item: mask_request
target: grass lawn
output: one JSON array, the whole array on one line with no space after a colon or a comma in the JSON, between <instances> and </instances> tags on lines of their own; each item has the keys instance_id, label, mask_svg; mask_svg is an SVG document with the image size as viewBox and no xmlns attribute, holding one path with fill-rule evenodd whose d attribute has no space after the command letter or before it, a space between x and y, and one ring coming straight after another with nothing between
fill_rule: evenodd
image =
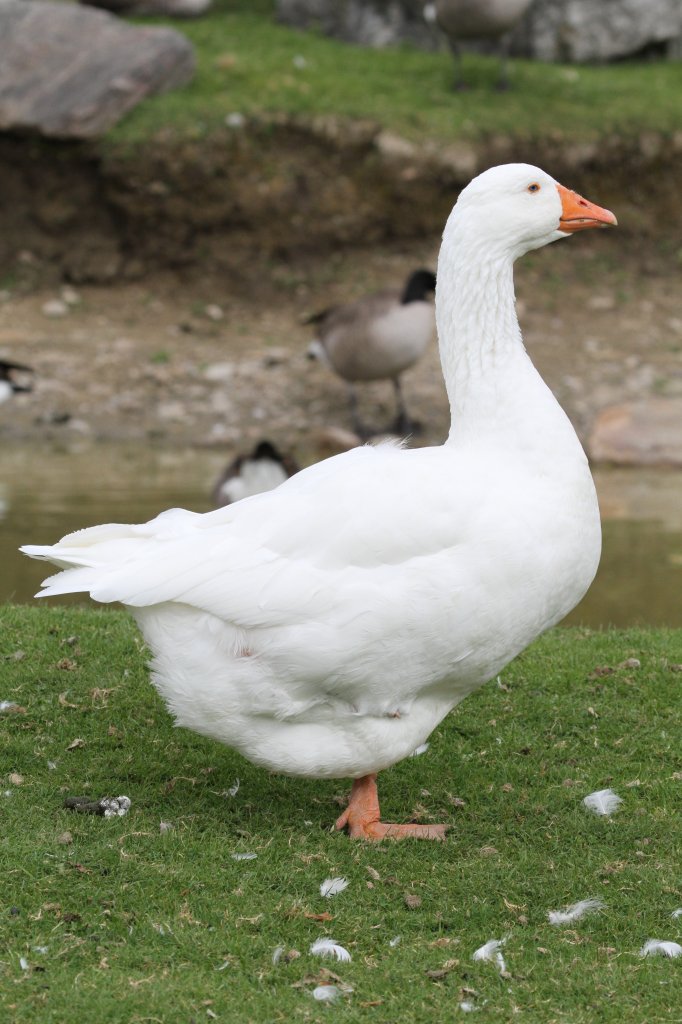
<instances>
[{"instance_id":1,"label":"grass lawn","mask_svg":"<svg viewBox=\"0 0 682 1024\"><path fill-rule=\"evenodd\" d=\"M426 53L405 47L378 51L344 44L313 33L295 31L274 22L272 0L217 0L210 13L195 21L175 21L173 26L188 35L196 49L198 68L194 81L186 88L144 102L109 134L112 142L139 142L161 131L197 138L223 125L225 116L231 113L253 114L278 112L374 119L386 128L410 138L474 139L496 133L532 138L562 138L585 141L615 132L628 135L651 131L678 132L682 121L682 62L623 63L601 67L548 65L529 61L514 61L512 90L502 95L493 90L498 68L496 59L467 56L464 67L472 89L456 94L451 88L452 62L448 52ZM164 24L163 19L143 19L145 23Z\"/></svg>"},{"instance_id":2,"label":"grass lawn","mask_svg":"<svg viewBox=\"0 0 682 1024\"><path fill-rule=\"evenodd\" d=\"M678 1021L681 960L637 955L648 938L682 940L682 919L670 916L682 903L680 810L682 806L681 701L682 631L647 630L615 631L555 630L514 662L501 677L468 699L434 734L427 752L384 773L381 790L386 818L452 821L454 828L447 843L355 844L330 829L347 789L345 783L273 778L221 746L175 729L146 677L144 650L128 616L113 611L5 606L0 609L0 699L20 706L0 714L2 762L0 784L2 906L0 912L0 1019L17 1024L156 1022L372 1021L382 1024L460 1019L462 1002L475 1005L480 1021L577 1024ZM63 809L64 796L122 795L133 801L127 817L102 818ZM588 896L603 899L606 909L565 927L550 926L546 913ZM599 818L582 807L583 796L604 787L613 787L624 802L613 818ZM328 935L351 952L351 963L326 962L309 955L311 942ZM488 940L506 938L504 976L495 962L474 962L471 954ZM313 1000L315 986L332 979L351 987L333 1007ZM349 887L331 899L319 895L323 879L344 876ZM256 859L234 860L234 853L256 853Z\"/></svg>"}]
</instances>

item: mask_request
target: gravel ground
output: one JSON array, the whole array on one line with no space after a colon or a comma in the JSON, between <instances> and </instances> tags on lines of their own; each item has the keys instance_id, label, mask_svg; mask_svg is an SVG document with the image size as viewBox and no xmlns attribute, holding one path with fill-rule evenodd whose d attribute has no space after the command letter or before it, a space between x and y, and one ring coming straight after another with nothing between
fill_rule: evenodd
<instances>
[{"instance_id":1,"label":"gravel ground","mask_svg":"<svg viewBox=\"0 0 682 1024\"><path fill-rule=\"evenodd\" d=\"M17 286L0 292L0 355L35 367L35 389L0 406L0 436L6 440L84 438L218 446L230 453L266 435L308 461L352 443L345 386L324 367L304 358L311 331L300 323L304 315L387 284L400 283L413 266L435 266L438 238L421 243L377 250L342 252L317 263L253 267L246 289L224 279L158 275L137 283L26 291ZM526 343L533 360L566 409L585 440L597 413L608 405L646 396L682 396L682 310L679 300L678 267L663 260L620 252L614 233L603 238L570 240L524 259L516 271L519 312ZM447 407L435 343L420 364L405 375L404 388L410 412L424 427L416 443L438 443L449 428ZM366 420L379 426L393 417L392 390L387 382L362 388L361 408Z\"/></svg>"}]
</instances>

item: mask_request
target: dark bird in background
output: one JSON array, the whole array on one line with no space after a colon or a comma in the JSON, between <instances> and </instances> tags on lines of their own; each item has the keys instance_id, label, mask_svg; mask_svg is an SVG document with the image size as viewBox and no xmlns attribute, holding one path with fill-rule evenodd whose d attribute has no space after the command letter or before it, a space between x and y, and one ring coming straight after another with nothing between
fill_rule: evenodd
<instances>
[{"instance_id":1,"label":"dark bird in background","mask_svg":"<svg viewBox=\"0 0 682 1024\"><path fill-rule=\"evenodd\" d=\"M392 381L396 396L397 418L391 429L403 435L415 429L408 415L401 389L400 376L423 355L435 331L434 307L430 297L435 290L435 275L431 270L419 269L412 272L401 289L388 288L365 296L354 302L326 309L308 318L305 322L317 326L317 335L308 348L308 355L325 363L340 377L347 382L354 428L362 438L369 432L359 420L356 383L388 379Z\"/></svg>"},{"instance_id":2,"label":"dark bird in background","mask_svg":"<svg viewBox=\"0 0 682 1024\"><path fill-rule=\"evenodd\" d=\"M5 360L0 360L0 404L8 400L16 393L24 393L32 391L32 385L26 382L20 383L15 380L15 374L33 374L33 369L25 365Z\"/></svg>"},{"instance_id":3,"label":"dark bird in background","mask_svg":"<svg viewBox=\"0 0 682 1024\"><path fill-rule=\"evenodd\" d=\"M501 61L497 89L504 90L509 89L508 61L510 33L531 5L532 0L435 0L425 6L424 13L427 20L434 21L447 37L455 64L454 89L461 89L467 87L462 76L460 43L470 41L492 41L498 43Z\"/></svg>"},{"instance_id":4,"label":"dark bird in background","mask_svg":"<svg viewBox=\"0 0 682 1024\"><path fill-rule=\"evenodd\" d=\"M212 499L215 507L223 507L239 500L274 488L299 471L300 467L291 456L282 453L268 440L260 441L250 454L237 456L227 467L213 488Z\"/></svg>"}]
</instances>

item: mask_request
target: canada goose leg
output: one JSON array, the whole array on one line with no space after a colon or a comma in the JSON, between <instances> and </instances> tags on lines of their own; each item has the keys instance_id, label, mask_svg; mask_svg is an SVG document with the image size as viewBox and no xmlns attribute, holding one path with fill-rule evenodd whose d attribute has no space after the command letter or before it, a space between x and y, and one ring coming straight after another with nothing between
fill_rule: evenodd
<instances>
[{"instance_id":1,"label":"canada goose leg","mask_svg":"<svg viewBox=\"0 0 682 1024\"><path fill-rule=\"evenodd\" d=\"M393 824L381 822L376 779L376 773L354 780L347 809L337 820L335 826L337 830L347 829L351 838L378 841L385 839L420 838L436 840L444 840L448 825Z\"/></svg>"},{"instance_id":2,"label":"canada goose leg","mask_svg":"<svg viewBox=\"0 0 682 1024\"><path fill-rule=\"evenodd\" d=\"M469 88L468 84L464 81L462 73L462 52L458 43L452 39L447 39L453 60L454 68L453 89L456 91L463 91Z\"/></svg>"},{"instance_id":3,"label":"canada goose leg","mask_svg":"<svg viewBox=\"0 0 682 1024\"><path fill-rule=\"evenodd\" d=\"M411 420L407 412L399 376L392 380L395 394L396 406L396 418L390 429L394 432L403 435L419 431L419 424Z\"/></svg>"},{"instance_id":4,"label":"canada goose leg","mask_svg":"<svg viewBox=\"0 0 682 1024\"><path fill-rule=\"evenodd\" d=\"M507 34L502 40L500 44L500 66L498 79L495 87L497 91L503 92L510 90L509 67L509 55L511 44L511 35Z\"/></svg>"},{"instance_id":5,"label":"canada goose leg","mask_svg":"<svg viewBox=\"0 0 682 1024\"><path fill-rule=\"evenodd\" d=\"M354 432L364 441L372 436L372 432L360 419L358 408L358 398L356 390L352 383L348 383L348 392L350 408Z\"/></svg>"}]
</instances>

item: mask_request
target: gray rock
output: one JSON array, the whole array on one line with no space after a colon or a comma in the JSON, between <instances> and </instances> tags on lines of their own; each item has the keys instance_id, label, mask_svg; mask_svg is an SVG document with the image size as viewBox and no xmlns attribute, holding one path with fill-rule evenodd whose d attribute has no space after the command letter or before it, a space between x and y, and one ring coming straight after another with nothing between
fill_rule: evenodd
<instances>
[{"instance_id":1,"label":"gray rock","mask_svg":"<svg viewBox=\"0 0 682 1024\"><path fill-rule=\"evenodd\" d=\"M588 452L591 459L623 465L669 465L682 466L682 433L679 426L682 421L682 399L653 397L634 402L611 406L605 409L598 415L588 441Z\"/></svg>"},{"instance_id":2,"label":"gray rock","mask_svg":"<svg viewBox=\"0 0 682 1024\"><path fill-rule=\"evenodd\" d=\"M104 12L67 3L51 3L40 0L0 0L0 130L33 131L50 137L85 138L100 135L149 94L165 91L184 84L192 77L194 66L193 49L184 36L169 28L141 27L129 25Z\"/></svg>"},{"instance_id":3,"label":"gray rock","mask_svg":"<svg viewBox=\"0 0 682 1024\"><path fill-rule=\"evenodd\" d=\"M682 38L682 4L678 0L575 0L536 0L513 35L512 53L547 61L602 62L647 52L672 58L679 55Z\"/></svg>"},{"instance_id":4,"label":"gray rock","mask_svg":"<svg viewBox=\"0 0 682 1024\"><path fill-rule=\"evenodd\" d=\"M682 3L678 0L535 0L512 35L512 54L548 61L603 62L643 53L672 58L682 56ZM425 0L277 0L277 17L284 23L305 29L314 29L339 39L377 48L408 42L425 50L442 48L444 37L434 24L424 19Z\"/></svg>"}]
</instances>

